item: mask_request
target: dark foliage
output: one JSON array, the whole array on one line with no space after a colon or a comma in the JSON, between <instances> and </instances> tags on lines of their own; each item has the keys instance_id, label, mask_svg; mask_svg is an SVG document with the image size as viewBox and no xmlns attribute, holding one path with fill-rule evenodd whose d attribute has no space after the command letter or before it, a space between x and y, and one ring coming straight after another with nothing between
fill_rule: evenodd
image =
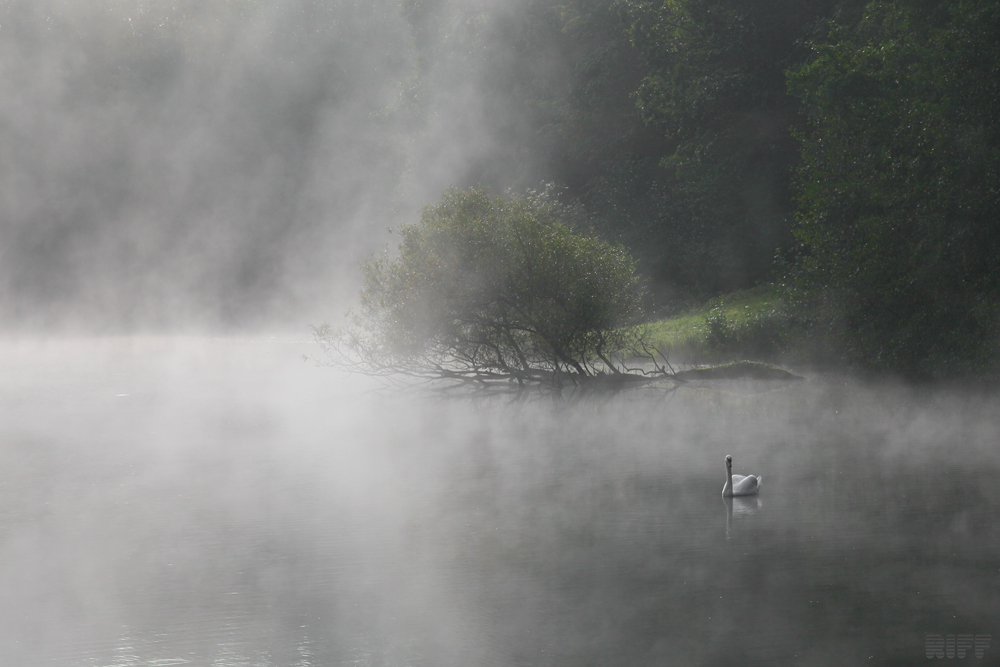
<instances>
[{"instance_id":1,"label":"dark foliage","mask_svg":"<svg viewBox=\"0 0 1000 667\"><path fill-rule=\"evenodd\" d=\"M709 341L715 350L751 349L764 358L790 346L874 371L923 376L981 373L995 368L1000 337L1000 239L997 129L1000 125L1000 34L997 5L983 0L868 2L857 0L529 0L502 4L421 0L404 5L416 38L419 64L410 111L432 118L438 103L424 93L471 63L480 69L484 92L484 132L469 139L491 147L470 163L464 185L483 183L494 192L556 182L562 201L581 205L590 230L630 250L665 310L782 277L788 288L790 310L732 323L720 314L709 321Z\"/></svg>"},{"instance_id":2,"label":"dark foliage","mask_svg":"<svg viewBox=\"0 0 1000 667\"><path fill-rule=\"evenodd\" d=\"M980 373L994 367L1000 330L1000 98L1000 5L978 1L949 3L871 3L857 25L838 27L816 45L812 60L792 73L792 88L810 110L810 128L802 136L803 164L799 172L800 212L795 233L805 249L798 278L808 305L834 330L848 360L872 371L928 376Z\"/></svg>"},{"instance_id":3,"label":"dark foliage","mask_svg":"<svg viewBox=\"0 0 1000 667\"><path fill-rule=\"evenodd\" d=\"M657 225L652 237L657 248L664 251L657 273L661 280L693 288L697 294L709 295L750 286L770 277L775 252L787 253L792 241L789 225L792 208L790 174L798 154L790 129L802 122L799 103L786 92L785 70L800 61L806 52L803 43L820 19L830 14L834 3L791 0L683 0L671 3L622 0L616 3L628 25L630 38L649 68L635 95L642 117L670 142L660 161L663 173L656 182L652 215Z\"/></svg>"},{"instance_id":4,"label":"dark foliage","mask_svg":"<svg viewBox=\"0 0 1000 667\"><path fill-rule=\"evenodd\" d=\"M799 103L786 92L785 69L803 60L809 51L802 43L833 10L832 2L703 0L663 3L622 0L530 0L501 7L452 4L443 0L406 5L416 33L426 90L456 68L480 66L485 87L486 134L470 140L498 147L471 164L462 185L481 183L497 190L533 188L542 180L564 186L563 197L585 204L592 227L606 239L621 242L637 257L655 292L666 298L702 299L770 279L775 252L786 253L792 245L790 173L799 156L790 128L804 123ZM422 106L435 102L418 95Z\"/></svg>"}]
</instances>

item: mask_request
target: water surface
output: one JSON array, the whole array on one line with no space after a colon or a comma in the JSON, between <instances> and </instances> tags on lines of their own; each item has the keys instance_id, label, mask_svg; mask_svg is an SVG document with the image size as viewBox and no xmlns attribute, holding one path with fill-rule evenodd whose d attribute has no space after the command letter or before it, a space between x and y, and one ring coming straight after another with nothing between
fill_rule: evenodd
<instances>
[{"instance_id":1,"label":"water surface","mask_svg":"<svg viewBox=\"0 0 1000 667\"><path fill-rule=\"evenodd\" d=\"M41 342L7 341L0 351L0 664L107 667L133 665L298 666L355 665L911 665L925 661L926 635L991 634L1000 644L1000 490L1000 402L995 394L865 385L829 377L781 387L726 385L571 401L444 400L423 392L389 392L300 360L315 351L304 341L133 338ZM734 472L764 474L761 498L722 500L726 453L735 457ZM998 664L999 644L986 651L977 664Z\"/></svg>"}]
</instances>

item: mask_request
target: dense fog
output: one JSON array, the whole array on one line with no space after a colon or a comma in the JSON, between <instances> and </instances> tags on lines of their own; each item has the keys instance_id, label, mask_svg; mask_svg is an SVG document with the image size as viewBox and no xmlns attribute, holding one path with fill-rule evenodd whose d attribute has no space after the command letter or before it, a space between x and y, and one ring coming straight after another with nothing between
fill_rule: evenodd
<instances>
[{"instance_id":1,"label":"dense fog","mask_svg":"<svg viewBox=\"0 0 1000 667\"><path fill-rule=\"evenodd\" d=\"M503 111L484 108L482 63L462 57L461 33L442 45L449 53L432 62L418 63L412 45L421 35L397 2L284 0L134 1L11 0L0 5L0 212L2 323L6 329L112 331L277 327L301 330L305 324L339 315L357 287L359 261L392 239L388 229L413 219L448 186L478 179L485 156L504 151L503 143L482 131L482 116ZM459 33L463 22L476 19L475 7L453 3L446 8Z\"/></svg>"}]
</instances>

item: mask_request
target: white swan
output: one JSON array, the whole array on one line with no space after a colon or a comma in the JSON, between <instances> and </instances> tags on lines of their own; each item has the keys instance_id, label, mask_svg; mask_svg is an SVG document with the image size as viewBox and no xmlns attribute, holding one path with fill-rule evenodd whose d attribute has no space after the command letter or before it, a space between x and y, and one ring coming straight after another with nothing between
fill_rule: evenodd
<instances>
[{"instance_id":1,"label":"white swan","mask_svg":"<svg viewBox=\"0 0 1000 667\"><path fill-rule=\"evenodd\" d=\"M732 456L726 455L727 479L721 494L725 497L756 495L759 491L762 483L762 477L753 475L745 476L732 474Z\"/></svg>"}]
</instances>

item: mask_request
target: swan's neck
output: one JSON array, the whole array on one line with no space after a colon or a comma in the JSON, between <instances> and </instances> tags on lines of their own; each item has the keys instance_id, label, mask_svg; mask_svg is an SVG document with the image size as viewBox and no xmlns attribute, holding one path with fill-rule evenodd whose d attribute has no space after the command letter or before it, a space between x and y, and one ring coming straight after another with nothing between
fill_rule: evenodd
<instances>
[{"instance_id":1,"label":"swan's neck","mask_svg":"<svg viewBox=\"0 0 1000 667\"><path fill-rule=\"evenodd\" d=\"M731 467L727 465L727 481L723 490L723 495L731 496L733 491L733 484Z\"/></svg>"}]
</instances>

